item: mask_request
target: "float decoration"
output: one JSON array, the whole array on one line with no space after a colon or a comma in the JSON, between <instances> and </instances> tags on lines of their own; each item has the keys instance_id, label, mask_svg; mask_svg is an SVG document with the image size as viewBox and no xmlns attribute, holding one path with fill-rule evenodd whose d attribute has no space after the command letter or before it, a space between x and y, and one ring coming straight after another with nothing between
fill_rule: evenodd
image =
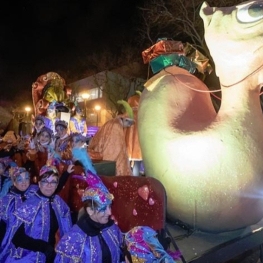
<instances>
[{"instance_id":1,"label":"float decoration","mask_svg":"<svg viewBox=\"0 0 263 263\"><path fill-rule=\"evenodd\" d=\"M56 104L56 109L61 112L69 112L70 108L72 104L69 97L71 93L70 88L66 84L64 79L58 74L54 72L49 72L45 74L38 77L36 81L32 85L32 97L35 114L35 116L40 115L46 115L46 111L50 103L55 102Z\"/></svg>"},{"instance_id":2,"label":"float decoration","mask_svg":"<svg viewBox=\"0 0 263 263\"><path fill-rule=\"evenodd\" d=\"M215 63L216 73L220 80L222 97L220 109L216 113L211 101L210 92L207 86L198 78L183 68L174 65L166 67L146 82L140 100L138 120L139 124L139 136L144 162L145 170L147 177L153 177L161 181L167 192L167 210L169 219L178 220L198 230L215 233L239 229L259 222L263 216L263 200L262 196L263 182L263 165L262 161L263 151L263 119L259 96L263 81L263 53L262 49L263 33L262 1L257 2L252 1L230 7L210 7L206 2L202 5L200 14L204 22L206 42ZM208 62L203 62L204 67Z\"/></svg>"},{"instance_id":3,"label":"float decoration","mask_svg":"<svg viewBox=\"0 0 263 263\"><path fill-rule=\"evenodd\" d=\"M194 74L196 70L203 75L212 73L212 68L209 63L209 59L189 43L183 43L180 41L169 40L165 38L162 39L158 39L156 44L147 49L142 52L142 57L145 64L149 63L154 74L169 66L175 65L185 69L189 71L190 73Z\"/></svg>"}]
</instances>

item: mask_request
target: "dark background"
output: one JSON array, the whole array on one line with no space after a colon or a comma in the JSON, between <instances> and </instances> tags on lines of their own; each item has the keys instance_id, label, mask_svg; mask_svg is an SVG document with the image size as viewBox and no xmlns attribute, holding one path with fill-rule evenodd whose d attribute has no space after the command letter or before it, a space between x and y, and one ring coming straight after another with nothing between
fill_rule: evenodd
<instances>
[{"instance_id":1,"label":"dark background","mask_svg":"<svg viewBox=\"0 0 263 263\"><path fill-rule=\"evenodd\" d=\"M6 2L5 7L0 9L0 82L1 94L0 101L15 101L23 96L23 100L31 100L31 86L37 77L50 71L60 72L63 71L71 74L72 69L76 69L82 58L90 54L101 52L105 48L110 47L113 53L120 37L129 39L135 31L138 12L137 6L141 4L142 0L87 0L83 1L73 0L46 0L22 1L14 3L14 1Z\"/></svg>"}]
</instances>

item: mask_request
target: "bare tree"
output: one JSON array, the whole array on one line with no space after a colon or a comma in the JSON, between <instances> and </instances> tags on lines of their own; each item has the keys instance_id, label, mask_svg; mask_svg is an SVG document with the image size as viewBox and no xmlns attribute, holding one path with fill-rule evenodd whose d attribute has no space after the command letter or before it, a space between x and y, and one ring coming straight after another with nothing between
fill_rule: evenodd
<instances>
[{"instance_id":1,"label":"bare tree","mask_svg":"<svg viewBox=\"0 0 263 263\"><path fill-rule=\"evenodd\" d=\"M143 83L145 82L147 75L147 67L141 63L142 59L139 55L138 50L130 45L124 45L113 53L112 50L106 49L99 53L95 53L79 60L82 64L78 67L85 69L82 73L81 78L78 74L78 79L85 78L88 76L93 76L93 82L97 88L99 88L102 92L105 103L105 108L110 115L114 117L122 111L122 106L117 103L118 100L127 100L129 96L134 95L135 91L143 89ZM72 78L69 82L75 82ZM75 87L75 92L79 88Z\"/></svg>"},{"instance_id":2,"label":"bare tree","mask_svg":"<svg viewBox=\"0 0 263 263\"><path fill-rule=\"evenodd\" d=\"M206 45L204 37L204 29L203 22L199 14L201 6L204 1L202 0L153 0L149 1L145 1L143 6L139 7L141 14L141 24L138 28L138 42L142 46L148 47L156 43L158 38L168 38L181 41L184 43L188 42L194 46L198 50L208 57L213 68L214 66L213 60ZM206 2L211 6L219 7L222 6L233 6L242 2L239 0L211 0ZM219 81L214 72L204 80L210 90L218 90L220 87ZM217 99L212 95L212 101L217 111L220 105L220 94L217 93Z\"/></svg>"},{"instance_id":3,"label":"bare tree","mask_svg":"<svg viewBox=\"0 0 263 263\"><path fill-rule=\"evenodd\" d=\"M134 95L136 90L142 90L143 86L144 80L133 77L125 78L121 75L110 71L105 71L105 78L101 79L96 75L94 75L94 82L100 89L103 93L103 97L105 98L105 108L110 114L114 119L118 114L122 112L122 106L117 103L118 100L127 100L129 96Z\"/></svg>"},{"instance_id":4,"label":"bare tree","mask_svg":"<svg viewBox=\"0 0 263 263\"><path fill-rule=\"evenodd\" d=\"M199 15L200 8L204 0L153 0L151 1L145 1L144 6L140 7L141 15L141 25L138 29L139 40L142 45L147 43L151 45L155 43L158 38L166 37L176 40L180 40L183 42L188 42L203 52L211 59L208 49L205 43L203 23ZM212 0L208 2L210 6L232 6L241 2L240 0Z\"/></svg>"}]
</instances>

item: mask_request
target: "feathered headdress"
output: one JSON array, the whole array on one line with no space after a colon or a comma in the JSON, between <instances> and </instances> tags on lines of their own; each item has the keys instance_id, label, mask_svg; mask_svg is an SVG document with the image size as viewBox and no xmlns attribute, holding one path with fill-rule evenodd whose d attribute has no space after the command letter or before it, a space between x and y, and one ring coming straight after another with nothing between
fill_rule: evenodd
<instances>
[{"instance_id":1,"label":"feathered headdress","mask_svg":"<svg viewBox=\"0 0 263 263\"><path fill-rule=\"evenodd\" d=\"M100 178L95 174L90 173L92 172L87 172L86 175L87 182L89 186L86 188L83 194L82 199L83 202L87 200L91 200L95 201L98 205L100 210L106 207L111 204L114 197L108 190Z\"/></svg>"},{"instance_id":2,"label":"feathered headdress","mask_svg":"<svg viewBox=\"0 0 263 263\"><path fill-rule=\"evenodd\" d=\"M30 176L29 172L23 167L14 166L16 167L11 167L9 170L9 172L10 176L13 181L16 181L22 173L25 173L27 178L31 177Z\"/></svg>"},{"instance_id":3,"label":"feathered headdress","mask_svg":"<svg viewBox=\"0 0 263 263\"><path fill-rule=\"evenodd\" d=\"M97 173L89 156L87 152L87 151L86 147L82 147L80 148L73 148L72 151L73 160L75 161L79 161L82 165L85 171L86 172L90 171L93 174L97 174Z\"/></svg>"},{"instance_id":4,"label":"feathered headdress","mask_svg":"<svg viewBox=\"0 0 263 263\"><path fill-rule=\"evenodd\" d=\"M44 165L40 170L39 176L41 177L42 176L47 173L52 173L57 175L59 174L58 171L55 166L49 165Z\"/></svg>"},{"instance_id":5,"label":"feathered headdress","mask_svg":"<svg viewBox=\"0 0 263 263\"><path fill-rule=\"evenodd\" d=\"M108 190L106 186L104 185L102 181L96 173L96 171L93 166L90 157L88 156L87 149L83 147L81 148L73 148L72 151L73 159L78 161L82 164L85 171L86 180L88 184L88 186L85 190L82 197L82 201L91 200L95 201L99 207L99 209L102 209L111 204L114 197L113 196Z\"/></svg>"}]
</instances>

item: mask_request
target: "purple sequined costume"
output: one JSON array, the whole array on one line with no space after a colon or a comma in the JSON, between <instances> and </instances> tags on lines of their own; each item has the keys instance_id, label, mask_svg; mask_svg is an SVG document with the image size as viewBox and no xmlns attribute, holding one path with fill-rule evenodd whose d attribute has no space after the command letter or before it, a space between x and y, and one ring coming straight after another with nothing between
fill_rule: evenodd
<instances>
[{"instance_id":1,"label":"purple sequined costume","mask_svg":"<svg viewBox=\"0 0 263 263\"><path fill-rule=\"evenodd\" d=\"M66 204L59 196L55 195L51 203L48 198L43 196L36 192L30 199L23 203L24 204L17 209L14 214L17 220L17 223L14 227L16 231L20 225L23 224L25 225L25 233L29 236L35 239L40 239L48 242L50 227L50 204L54 210L58 223L60 236L62 237L65 233L69 231L72 225L71 220L69 207ZM36 252L25 249L19 247L17 248L11 243L11 250L10 254L5 262L8 263L12 262L31 263L36 262L41 263L46 261L45 255L41 252Z\"/></svg>"},{"instance_id":2,"label":"purple sequined costume","mask_svg":"<svg viewBox=\"0 0 263 263\"><path fill-rule=\"evenodd\" d=\"M0 250L0 262L4 262L4 260L7 256L8 251L10 248L10 241L9 237L15 233L13 233L14 229L13 226L14 226L16 222L16 218L13 214L16 209L22 205L23 201L34 195L34 194L38 188L36 185L30 185L26 191L23 194L17 190L13 187L8 194L1 199L0 200L0 221L5 225L4 229L1 228L1 232L5 231L5 235L3 232L3 239L1 243Z\"/></svg>"},{"instance_id":3,"label":"purple sequined costume","mask_svg":"<svg viewBox=\"0 0 263 263\"><path fill-rule=\"evenodd\" d=\"M102 255L102 250L100 241L102 237L109 249L112 263L116 263L125 262L120 260L121 250L122 234L118 226L114 223L109 226L100 230L98 234L88 235L80 228L78 224L75 224L69 232L62 237L58 244L56 248L57 255L54 262L57 263L80 263L84 262L101 263L103 262Z\"/></svg>"}]
</instances>

